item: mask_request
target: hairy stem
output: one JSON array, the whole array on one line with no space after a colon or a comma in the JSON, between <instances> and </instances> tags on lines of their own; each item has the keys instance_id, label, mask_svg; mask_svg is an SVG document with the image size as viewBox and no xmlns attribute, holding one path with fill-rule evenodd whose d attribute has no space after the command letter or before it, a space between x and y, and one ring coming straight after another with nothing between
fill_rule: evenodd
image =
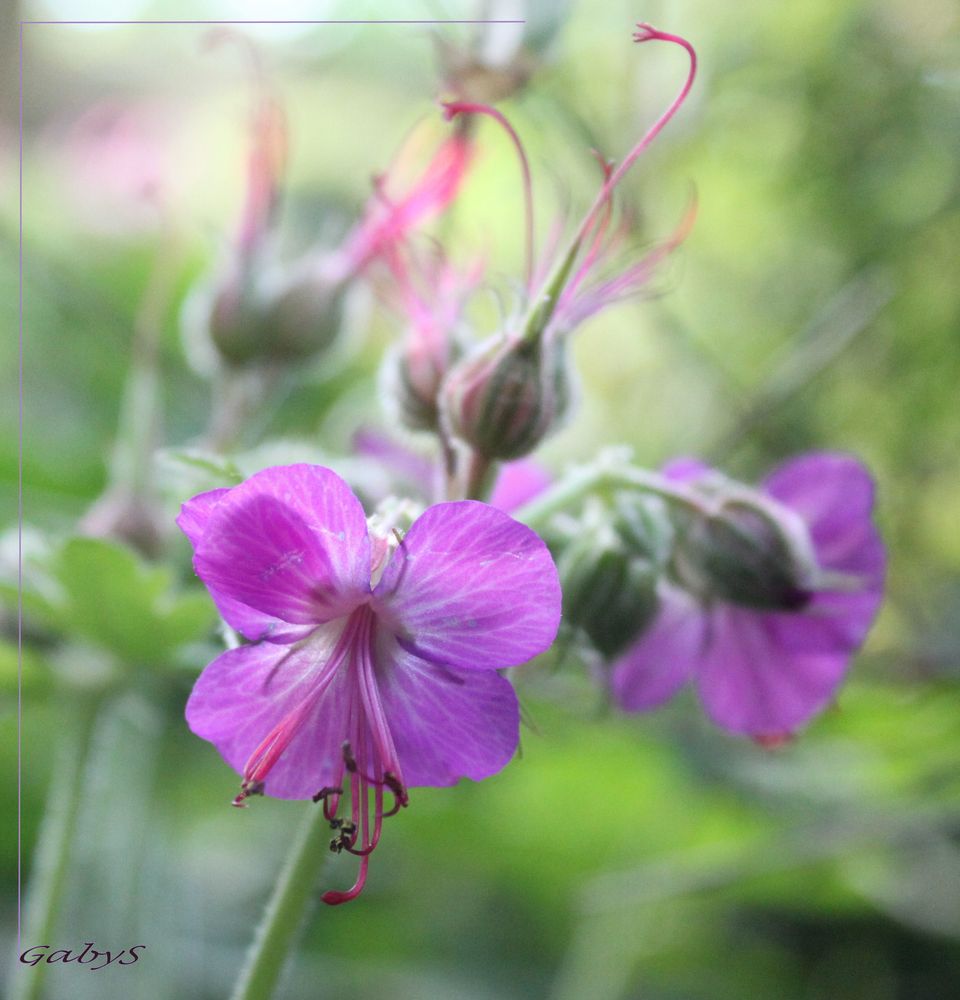
<instances>
[{"instance_id":1,"label":"hairy stem","mask_svg":"<svg viewBox=\"0 0 960 1000\"><path fill-rule=\"evenodd\" d=\"M668 503L684 507L699 513L704 513L703 501L681 486L672 483L661 475L631 466L622 452L613 450L601 455L595 463L572 471L545 492L513 512L515 518L538 530L543 528L553 515L568 508L594 492L616 489L632 490L659 496Z\"/></svg>"},{"instance_id":2,"label":"hairy stem","mask_svg":"<svg viewBox=\"0 0 960 1000\"><path fill-rule=\"evenodd\" d=\"M307 908L317 899L316 886L328 852L329 830L321 807L311 804L277 882L231 996L231 1000L268 1000L273 994L299 933Z\"/></svg>"},{"instance_id":3,"label":"hairy stem","mask_svg":"<svg viewBox=\"0 0 960 1000\"><path fill-rule=\"evenodd\" d=\"M17 950L52 944L58 912L67 880L71 849L84 790L84 781L91 735L99 704L99 697L89 695L76 698L63 707L60 740L55 759L42 821L34 855L29 887L23 912L23 922ZM46 962L30 966L13 962L9 993L10 1000L37 1000L42 994Z\"/></svg>"}]
</instances>

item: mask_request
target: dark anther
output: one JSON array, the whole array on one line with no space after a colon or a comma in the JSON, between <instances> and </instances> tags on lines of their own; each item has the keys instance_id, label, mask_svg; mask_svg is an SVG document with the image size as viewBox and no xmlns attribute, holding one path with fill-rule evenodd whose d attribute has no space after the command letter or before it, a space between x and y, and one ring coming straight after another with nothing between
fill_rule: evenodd
<instances>
[{"instance_id":1,"label":"dark anther","mask_svg":"<svg viewBox=\"0 0 960 1000\"><path fill-rule=\"evenodd\" d=\"M330 851L338 854L345 850L352 852L353 845L356 839L357 827L355 823L351 821L331 820L331 826L334 830L339 829L338 835L330 841Z\"/></svg>"},{"instance_id":2,"label":"dark anther","mask_svg":"<svg viewBox=\"0 0 960 1000\"><path fill-rule=\"evenodd\" d=\"M342 753L345 767L349 773L354 773L357 771L358 767L356 760L353 754L350 742L345 740L342 744Z\"/></svg>"},{"instance_id":3,"label":"dark anther","mask_svg":"<svg viewBox=\"0 0 960 1000\"><path fill-rule=\"evenodd\" d=\"M331 795L339 795L343 794L343 789L338 787L331 787L325 786L312 796L312 801L315 803L325 800Z\"/></svg>"},{"instance_id":4,"label":"dark anther","mask_svg":"<svg viewBox=\"0 0 960 1000\"><path fill-rule=\"evenodd\" d=\"M232 802L233 806L244 807L244 800L252 796L264 795L265 785L263 781L248 781L246 780L241 783L241 789L239 793Z\"/></svg>"},{"instance_id":5,"label":"dark anther","mask_svg":"<svg viewBox=\"0 0 960 1000\"><path fill-rule=\"evenodd\" d=\"M242 782L240 791L232 801L232 805L239 808L246 808L245 800L249 797L256 795L263 795L265 786L263 781L248 781L246 780Z\"/></svg>"},{"instance_id":6,"label":"dark anther","mask_svg":"<svg viewBox=\"0 0 960 1000\"><path fill-rule=\"evenodd\" d=\"M383 784L394 796L394 803L391 809L381 814L385 818L395 815L401 807L406 807L409 801L407 793L397 777L392 772L386 771L383 777Z\"/></svg>"}]
</instances>

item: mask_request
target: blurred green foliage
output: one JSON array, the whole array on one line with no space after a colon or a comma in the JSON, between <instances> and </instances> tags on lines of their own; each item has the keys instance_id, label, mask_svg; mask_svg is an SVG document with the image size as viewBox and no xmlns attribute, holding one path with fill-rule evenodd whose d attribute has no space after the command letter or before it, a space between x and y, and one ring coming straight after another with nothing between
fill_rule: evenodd
<instances>
[{"instance_id":1,"label":"blurred green foliage","mask_svg":"<svg viewBox=\"0 0 960 1000\"><path fill-rule=\"evenodd\" d=\"M693 99L638 165L625 188L647 243L671 231L696 185L697 225L650 302L620 306L589 322L575 345L583 398L576 418L542 450L552 468L592 455L600 442L625 441L651 466L676 453L697 453L750 480L783 456L810 447L858 452L878 476L879 519L891 553L888 602L837 706L782 752L768 753L709 729L690 695L651 717L620 718L601 705L583 664L534 663L516 678L531 721L519 760L488 782L412 792L410 808L389 822L360 902L313 914L283 997L632 998L680 1000L939 1000L960 993L960 631L960 420L957 413L960 228L960 13L948 0L810 0L801 4L572 2L527 90L503 104L532 154L542 240L565 205L577 216L597 188L590 145L617 159L673 93L680 73L677 54L629 44L637 18L691 38L702 61ZM180 501L237 470L184 468L175 453L194 446L206 419L210 387L185 364L178 309L231 228L242 188L248 84L235 59L201 52L202 28L26 26L24 37L23 503L25 524L44 541L24 565L23 830L28 877L57 737L71 705L52 695L64 677L95 676L105 660L135 668L131 683L103 689L56 935L58 947L149 945L139 965L96 974L52 965L47 976L50 999L225 997L303 808L267 799L242 812L228 809L237 776L183 724L182 708L196 673L220 649L213 610L171 525ZM289 111L292 149L283 230L293 248L347 225L408 129L435 114L436 72L425 27L332 25L251 32ZM157 476L168 532L162 561L150 563L118 543L75 537L76 523L104 490L137 317L158 249L173 255L175 280L159 326L166 454ZM372 378L397 323L358 291L338 357L286 381L248 429L245 447L285 436L335 455L358 426L382 422ZM155 213L138 214L79 180L66 141L84 110L103 102L162 110L172 245L161 241ZM516 166L499 134L481 128L482 154L463 199L439 231L462 260L482 251L507 301L522 258ZM15 548L8 533L0 547L5 593L0 761L11 775L17 764ZM17 219L6 206L0 222L0 298L17 300ZM138 4L132 17L224 17L225 4ZM498 4L406 4L408 17L497 16ZM0 439L0 489L15 524L17 438ZM0 343L7 427L16 426L16 338ZM17 846L6 837L0 861L5 897L15 898ZM383 17L374 3L326 5L322 17ZM324 885L349 885L355 871L347 859L331 859ZM66 17L64 4L25 5L25 16ZM499 321L494 298L474 306L478 326ZM0 141L13 149L17 121L8 107ZM537 31L549 36L550 4L536 6ZM17 177L4 160L0 184L11 191Z\"/></svg>"}]
</instances>

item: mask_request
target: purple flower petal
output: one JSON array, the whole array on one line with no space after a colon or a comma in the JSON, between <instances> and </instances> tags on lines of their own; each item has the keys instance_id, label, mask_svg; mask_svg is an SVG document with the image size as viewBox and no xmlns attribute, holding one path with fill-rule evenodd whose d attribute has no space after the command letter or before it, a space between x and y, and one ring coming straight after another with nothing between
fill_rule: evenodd
<instances>
[{"instance_id":1,"label":"purple flower petal","mask_svg":"<svg viewBox=\"0 0 960 1000\"><path fill-rule=\"evenodd\" d=\"M346 614L369 594L370 546L363 509L344 481L330 470L312 464L267 468L231 490L211 510L194 561L197 572L212 591L293 624L315 624Z\"/></svg>"},{"instance_id":2,"label":"purple flower petal","mask_svg":"<svg viewBox=\"0 0 960 1000\"><path fill-rule=\"evenodd\" d=\"M500 668L522 663L549 647L559 626L561 597L557 570L543 541L530 529L490 506L470 500L433 506L416 520L388 565L375 591L375 608L382 623L393 630L408 651L436 663L465 668Z\"/></svg>"},{"instance_id":3,"label":"purple flower petal","mask_svg":"<svg viewBox=\"0 0 960 1000\"><path fill-rule=\"evenodd\" d=\"M690 677L703 651L706 635L706 624L702 610L696 602L682 591L664 586L660 592L661 603L659 612L650 628L636 644L613 665L611 681L612 691L619 705L627 711L644 711L658 706L671 698Z\"/></svg>"},{"instance_id":4,"label":"purple flower petal","mask_svg":"<svg viewBox=\"0 0 960 1000\"><path fill-rule=\"evenodd\" d=\"M388 670L378 666L379 691L399 759L405 783L409 786L448 786L463 777L480 780L500 771L512 758L519 741L519 706L511 684L494 671L459 670L430 663L402 650L391 635L382 635L378 647L378 665L385 657L392 662Z\"/></svg>"},{"instance_id":5,"label":"purple flower petal","mask_svg":"<svg viewBox=\"0 0 960 1000\"><path fill-rule=\"evenodd\" d=\"M762 487L768 494L796 511L808 525L819 561L823 567L868 575L881 585L883 572L883 547L871 522L874 494L873 480L865 468L854 458L844 454L823 452L804 455L781 465L766 480Z\"/></svg>"},{"instance_id":6,"label":"purple flower petal","mask_svg":"<svg viewBox=\"0 0 960 1000\"><path fill-rule=\"evenodd\" d=\"M768 628L777 635L783 647L793 652L818 653L853 651L863 642L882 600L885 554L882 541L871 519L874 491L873 481L864 467L852 457L836 453L810 453L783 464L769 476L763 487L770 495L799 514L808 526L819 566L840 576L836 583L827 585L800 614L768 615Z\"/></svg>"},{"instance_id":7,"label":"purple flower petal","mask_svg":"<svg viewBox=\"0 0 960 1000\"><path fill-rule=\"evenodd\" d=\"M778 739L791 733L830 703L845 674L851 656L864 640L881 601L885 560L883 544L872 522L873 482L864 467L852 457L834 453L814 453L794 459L774 471L763 486L768 496L805 522L821 575L808 602L796 610L767 611L718 600L700 607L691 600L685 610L674 603L664 608L651 630L614 667L613 690L625 708L650 708L670 696L685 676L693 677L708 715L718 726L762 740ZM712 472L696 460L680 459L668 464L663 473L673 481L694 483Z\"/></svg>"},{"instance_id":8,"label":"purple flower petal","mask_svg":"<svg viewBox=\"0 0 960 1000\"><path fill-rule=\"evenodd\" d=\"M276 617L262 613L223 594L208 585L210 595L223 619L234 629L245 637L255 641L263 639L276 642L293 642L309 633L310 627L292 626ZM221 488L197 495L183 504L176 522L196 550L206 529L210 514L224 496L229 493L229 489Z\"/></svg>"},{"instance_id":9,"label":"purple flower petal","mask_svg":"<svg viewBox=\"0 0 960 1000\"><path fill-rule=\"evenodd\" d=\"M552 480L550 473L536 462L528 458L504 464L496 481L489 501L490 505L506 512L515 510L545 490L550 484Z\"/></svg>"},{"instance_id":10,"label":"purple flower petal","mask_svg":"<svg viewBox=\"0 0 960 1000\"><path fill-rule=\"evenodd\" d=\"M698 692L709 717L717 724L731 731L754 736L765 736L792 732L829 704L843 678L849 658L849 653L805 653L786 650L769 620L771 616L728 605L719 605L710 612L708 644L697 669Z\"/></svg>"},{"instance_id":11,"label":"purple flower petal","mask_svg":"<svg viewBox=\"0 0 960 1000\"><path fill-rule=\"evenodd\" d=\"M186 707L186 717L192 732L213 743L230 766L241 775L249 758L278 725L289 719L290 742L270 771L266 784L266 794L281 798L308 798L325 785L333 784L342 769L341 743L347 736L349 681L347 673L339 669L320 697L312 704L311 694L321 682L326 659L341 629L331 625L326 632L319 628L304 646L293 647L264 643L229 650L210 663L197 680Z\"/></svg>"},{"instance_id":12,"label":"purple flower petal","mask_svg":"<svg viewBox=\"0 0 960 1000\"><path fill-rule=\"evenodd\" d=\"M230 488L219 488L196 495L182 504L180 514L176 519L176 523L186 536L195 550L198 546L205 530L211 513L223 497L230 492Z\"/></svg>"}]
</instances>

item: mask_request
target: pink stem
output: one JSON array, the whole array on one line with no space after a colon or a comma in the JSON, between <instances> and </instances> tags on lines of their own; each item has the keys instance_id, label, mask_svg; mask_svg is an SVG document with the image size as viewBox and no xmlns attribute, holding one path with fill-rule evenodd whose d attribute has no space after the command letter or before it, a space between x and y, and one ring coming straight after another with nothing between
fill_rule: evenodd
<instances>
[{"instance_id":1,"label":"pink stem","mask_svg":"<svg viewBox=\"0 0 960 1000\"><path fill-rule=\"evenodd\" d=\"M445 116L449 121L461 113L486 115L496 120L507 133L517 153L522 170L525 205L525 278L527 290L532 290L533 273L535 249L534 244L534 216L532 192L532 180L528 161L518 134L504 115L498 110L488 105L459 101L443 102Z\"/></svg>"},{"instance_id":2,"label":"pink stem","mask_svg":"<svg viewBox=\"0 0 960 1000\"><path fill-rule=\"evenodd\" d=\"M633 39L638 43L654 40L666 41L678 45L687 51L690 61L690 65L687 77L681 89L673 101L626 156L602 187L597 197L580 226L574 242L582 240L593 224L597 213L610 196L615 187L637 159L679 109L687 97L695 79L697 68L697 57L693 46L685 39L680 36L662 32L645 23L639 23Z\"/></svg>"}]
</instances>

